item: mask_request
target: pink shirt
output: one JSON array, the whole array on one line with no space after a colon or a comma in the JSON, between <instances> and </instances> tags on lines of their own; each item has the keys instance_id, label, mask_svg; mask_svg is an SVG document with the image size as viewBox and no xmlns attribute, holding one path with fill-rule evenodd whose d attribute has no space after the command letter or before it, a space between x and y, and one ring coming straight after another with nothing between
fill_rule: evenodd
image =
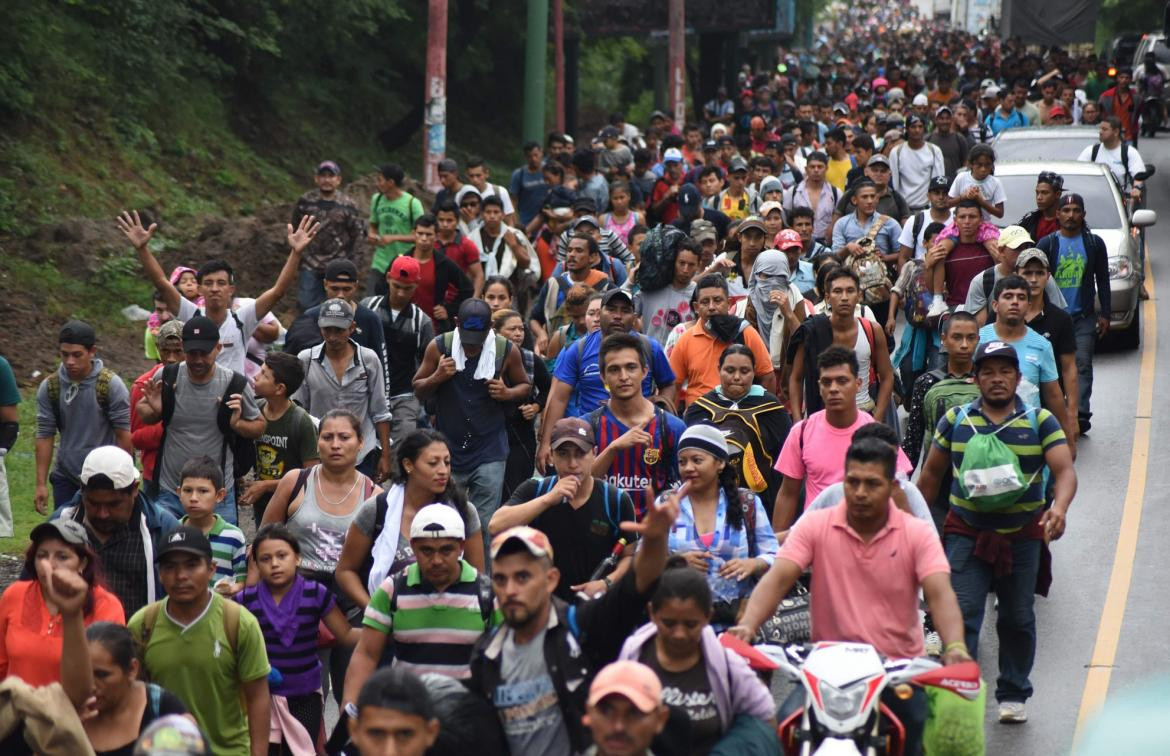
<instances>
[{"instance_id":1,"label":"pink shirt","mask_svg":"<svg viewBox=\"0 0 1170 756\"><path fill-rule=\"evenodd\" d=\"M919 588L925 578L935 573L951 573L948 562L933 524L914 518L891 505L887 524L866 544L847 524L845 503L834 507L806 513L795 525L776 557L812 570L811 597L812 640L864 642L873 645L881 654L893 658L910 658L924 654L923 634L918 614Z\"/></svg>"},{"instance_id":2,"label":"pink shirt","mask_svg":"<svg viewBox=\"0 0 1170 756\"><path fill-rule=\"evenodd\" d=\"M874 418L866 412L858 410L856 421L847 428L837 428L828 422L825 411L821 410L794 425L788 434L774 469L786 477L805 480L805 501L812 502L822 490L844 479L845 455L851 443L853 434L861 426L875 422ZM914 467L899 447L897 467L898 472L909 474Z\"/></svg>"}]
</instances>

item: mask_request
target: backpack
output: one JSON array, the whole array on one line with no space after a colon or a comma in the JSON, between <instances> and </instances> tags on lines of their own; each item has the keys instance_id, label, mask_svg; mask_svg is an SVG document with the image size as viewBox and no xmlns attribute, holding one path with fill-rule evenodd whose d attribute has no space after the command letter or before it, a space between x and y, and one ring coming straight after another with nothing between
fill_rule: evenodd
<instances>
[{"instance_id":1,"label":"backpack","mask_svg":"<svg viewBox=\"0 0 1170 756\"><path fill-rule=\"evenodd\" d=\"M1013 506L1043 471L1025 479L1017 455L1000 440L997 434L1022 415L1028 418L1036 429L1035 409L1031 408L1006 420L998 429L989 433L980 433L969 419L969 405L960 410L961 415L956 425L966 422L975 431L975 435L966 443L961 464L956 472L956 479L965 497L981 512L994 512Z\"/></svg>"},{"instance_id":2,"label":"backpack","mask_svg":"<svg viewBox=\"0 0 1170 756\"><path fill-rule=\"evenodd\" d=\"M1126 186L1132 185L1133 178L1130 172L1129 167L1128 155L1129 147L1128 143L1123 141L1121 145L1121 162L1125 176L1125 182ZM1095 163L1101 147L1101 142L1092 145L1090 161Z\"/></svg>"},{"instance_id":3,"label":"backpack","mask_svg":"<svg viewBox=\"0 0 1170 756\"><path fill-rule=\"evenodd\" d=\"M860 254L850 255L848 267L859 276L863 304L872 305L888 301L892 287L887 267L878 252L875 243L876 237L889 219L886 215L878 214L866 235L861 241L863 250Z\"/></svg>"},{"instance_id":4,"label":"backpack","mask_svg":"<svg viewBox=\"0 0 1170 756\"><path fill-rule=\"evenodd\" d=\"M489 626L494 612L494 593L490 582L487 576L480 573L477 578L477 591L481 616L485 624ZM393 577L394 592L391 597L390 608L391 617L398 611L397 597L407 588L408 568L402 570Z\"/></svg>"},{"instance_id":5,"label":"backpack","mask_svg":"<svg viewBox=\"0 0 1170 756\"><path fill-rule=\"evenodd\" d=\"M379 295L367 297L361 300L360 304L374 312L378 315L383 327L383 331L393 328L393 322L389 307L382 307L387 297ZM424 316L420 308L413 304L409 304L411 327L415 336L416 352L421 354L425 346L422 342L422 320Z\"/></svg>"},{"instance_id":6,"label":"backpack","mask_svg":"<svg viewBox=\"0 0 1170 756\"><path fill-rule=\"evenodd\" d=\"M973 379L962 377L949 377L941 368L929 372L939 379L925 392L922 407L925 432L931 437L939 422L951 408L964 406L969 404L980 396L980 391Z\"/></svg>"},{"instance_id":7,"label":"backpack","mask_svg":"<svg viewBox=\"0 0 1170 756\"><path fill-rule=\"evenodd\" d=\"M740 484L756 494L766 491L769 483L767 476L774 464L774 458L764 443L758 418L761 414L784 409L779 402L770 402L747 409L725 407L703 396L694 400L693 405L703 408L710 416L709 420L702 421L719 429L728 443L731 463L740 471Z\"/></svg>"},{"instance_id":8,"label":"backpack","mask_svg":"<svg viewBox=\"0 0 1170 756\"><path fill-rule=\"evenodd\" d=\"M56 426L59 431L64 430L64 417L60 409L61 382L59 371L53 371L47 378L48 386L47 391ZM114 375L113 371L104 367L99 371L95 384L96 398L103 416L109 418L110 397L109 399L110 385Z\"/></svg>"},{"instance_id":9,"label":"backpack","mask_svg":"<svg viewBox=\"0 0 1170 756\"><path fill-rule=\"evenodd\" d=\"M677 255L678 243L688 236L675 226L661 223L648 231L640 249L641 257L637 273L637 282L642 291L649 292L659 291L669 285L673 279L675 259Z\"/></svg>"},{"instance_id":10,"label":"backpack","mask_svg":"<svg viewBox=\"0 0 1170 756\"><path fill-rule=\"evenodd\" d=\"M921 327L925 326L930 305L933 297L925 277L925 265L917 264L914 272L911 276L905 290L903 309L907 322L914 327Z\"/></svg>"},{"instance_id":11,"label":"backpack","mask_svg":"<svg viewBox=\"0 0 1170 756\"><path fill-rule=\"evenodd\" d=\"M232 451L234 477L241 478L251 470L257 460L254 441L238 435L230 428L231 410L225 405L232 395L245 393L248 383L244 375L231 370L232 375L228 385L220 400L216 413L216 424L223 437L219 462L221 469L225 468L228 449ZM179 364L166 365L160 373L162 388L162 412L163 434L157 454L153 478L150 482L153 489L151 495L156 497L160 483L162 463L168 432L169 421L173 418L175 407L175 393Z\"/></svg>"}]
</instances>

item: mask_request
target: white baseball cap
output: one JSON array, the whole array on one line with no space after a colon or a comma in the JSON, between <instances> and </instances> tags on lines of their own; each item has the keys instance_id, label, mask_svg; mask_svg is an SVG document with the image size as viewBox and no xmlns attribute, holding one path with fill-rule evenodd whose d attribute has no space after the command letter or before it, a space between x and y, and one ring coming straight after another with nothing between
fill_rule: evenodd
<instances>
[{"instance_id":1,"label":"white baseball cap","mask_svg":"<svg viewBox=\"0 0 1170 756\"><path fill-rule=\"evenodd\" d=\"M92 478L99 475L104 476L110 480L115 490L121 490L129 487L139 480L139 473L134 464L133 456L119 447L110 445L95 448L88 453L84 460L82 469L79 477L83 486L87 486Z\"/></svg>"},{"instance_id":2,"label":"white baseball cap","mask_svg":"<svg viewBox=\"0 0 1170 756\"><path fill-rule=\"evenodd\" d=\"M683 162L683 156L681 150L674 148L668 148L663 155L663 163L672 162Z\"/></svg>"},{"instance_id":3,"label":"white baseball cap","mask_svg":"<svg viewBox=\"0 0 1170 756\"><path fill-rule=\"evenodd\" d=\"M410 528L410 539L423 538L451 538L459 540L465 540L465 529L463 521L457 510L452 506L440 503L434 503L424 507L415 514Z\"/></svg>"},{"instance_id":4,"label":"white baseball cap","mask_svg":"<svg viewBox=\"0 0 1170 756\"><path fill-rule=\"evenodd\" d=\"M926 106L928 105L928 97L924 94L920 93L915 95L912 101L912 105L917 107Z\"/></svg>"}]
</instances>

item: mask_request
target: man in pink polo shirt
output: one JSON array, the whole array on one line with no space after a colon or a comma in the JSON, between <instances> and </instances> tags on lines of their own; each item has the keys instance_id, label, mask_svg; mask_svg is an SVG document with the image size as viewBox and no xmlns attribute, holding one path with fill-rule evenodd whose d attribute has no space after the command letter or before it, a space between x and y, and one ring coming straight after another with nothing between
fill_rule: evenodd
<instances>
[{"instance_id":1,"label":"man in pink polo shirt","mask_svg":"<svg viewBox=\"0 0 1170 756\"><path fill-rule=\"evenodd\" d=\"M963 640L963 620L951 583L949 565L933 525L889 505L895 474L896 452L889 444L872 438L855 441L845 454L844 504L806 513L793 528L768 572L753 591L740 623L727 631L750 643L761 625L770 616L804 571L811 568L812 640L871 643L882 655L893 658L914 658L924 653L923 633L918 613L918 590L923 592L944 645L943 664L957 663L971 658ZM910 699L902 702L888 689L882 697L906 727L908 755L919 752L926 713L925 695L917 688Z\"/></svg>"},{"instance_id":2,"label":"man in pink polo shirt","mask_svg":"<svg viewBox=\"0 0 1170 756\"><path fill-rule=\"evenodd\" d=\"M844 461L854 433L859 427L876 421L869 413L859 410L856 403L856 394L863 389L859 379L859 366L855 351L835 344L823 350L817 359L819 378L818 389L825 408L796 423L789 432L774 468L784 476L775 504L772 523L774 531L780 541L796 517L801 485L805 485L805 502L812 502L822 490L842 480L845 473ZM913 466L900 448L897 453L897 470L907 475L913 470ZM896 496L904 496L898 488Z\"/></svg>"}]
</instances>

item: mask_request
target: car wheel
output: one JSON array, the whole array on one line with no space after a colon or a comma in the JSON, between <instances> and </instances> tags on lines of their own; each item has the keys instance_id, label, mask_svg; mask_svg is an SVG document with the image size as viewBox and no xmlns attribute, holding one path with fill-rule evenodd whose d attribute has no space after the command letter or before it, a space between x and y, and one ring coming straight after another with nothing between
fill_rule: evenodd
<instances>
[{"instance_id":1,"label":"car wheel","mask_svg":"<svg viewBox=\"0 0 1170 756\"><path fill-rule=\"evenodd\" d=\"M1123 331L1117 333L1116 338L1116 343L1121 349L1132 350L1139 348L1140 340L1141 326L1140 321L1141 307L1139 303L1129 327Z\"/></svg>"}]
</instances>

